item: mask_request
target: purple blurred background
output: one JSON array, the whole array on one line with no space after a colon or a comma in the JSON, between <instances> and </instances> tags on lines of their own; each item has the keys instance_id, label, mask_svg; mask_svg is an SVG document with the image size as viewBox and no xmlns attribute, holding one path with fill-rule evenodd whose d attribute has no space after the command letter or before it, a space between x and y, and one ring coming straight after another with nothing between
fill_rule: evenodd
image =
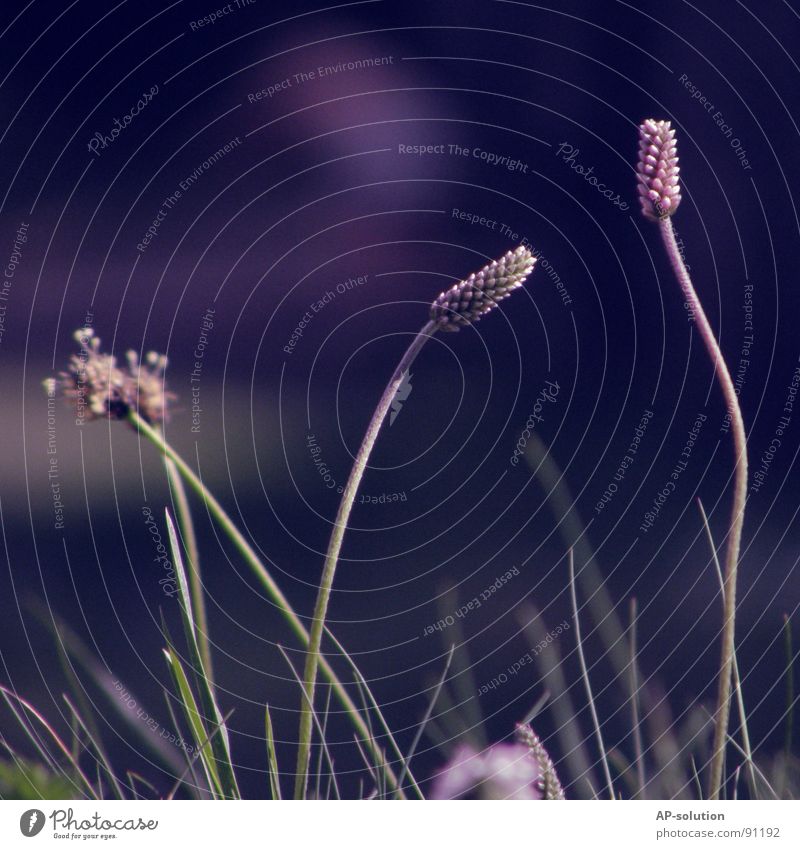
<instances>
[{"instance_id":1,"label":"purple blurred background","mask_svg":"<svg viewBox=\"0 0 800 849\"><path fill-rule=\"evenodd\" d=\"M789 5L622 3L567 2L554 8L518 2L273 4L259 0L222 10L198 3L10 4L2 14L0 253L9 275L0 343L3 568L0 579L0 679L57 719L65 684L53 646L51 615L65 621L166 725L159 608L177 629L176 603L163 594L142 507L161 517L170 495L157 453L120 423L75 426L68 407L58 404L54 433L64 505L64 528L56 528L49 469L47 400L40 382L63 367L87 314L109 352L160 350L169 356L168 383L179 399L166 433L248 533L297 609L309 617L338 497L369 416L396 362L440 290L526 239L542 258L526 288L474 329L437 336L414 364L409 395L394 423L381 433L362 491L378 503L357 503L331 603L331 628L356 659L405 745L412 739L452 641L459 647L450 685L455 702L439 718L446 750L483 716L485 740L504 739L544 692L534 668L479 698L475 692L526 652L530 601L550 628L570 616L565 549L576 541L551 491L527 464L509 461L545 381L561 388L534 433L562 471L572 521L579 519L624 622L632 595L639 601L640 668L664 689L675 714L713 696L720 616L718 586L695 500L701 497L720 546L728 514L732 451L713 371L689 324L655 230L638 213L635 188L636 125L646 116L671 118L677 128L685 198L675 221L696 284L736 378L750 306L754 337L740 386L754 472L774 441L798 358L796 262L800 241L794 186L798 184L798 16ZM771 753L784 742L783 618L798 606L798 407L748 505L740 595L739 658L755 744ZM281 741L295 735L298 690L276 646L287 646L296 665L303 658L254 581L197 504L197 521L223 705L230 710L235 757L252 774L249 795L264 794L263 704L270 703ZM630 728L600 640L586 612L587 649L610 744L625 743ZM639 527L674 466L700 413L706 418L675 492L647 533ZM451 629L424 637L424 630L515 568L520 573ZM143 771L144 748L106 708L114 759ZM571 633L560 640L564 671L586 736L590 734ZM653 413L635 460L604 509L596 509L647 410ZM359 769L345 726L335 725L344 768ZM443 755L425 739L417 772L429 776ZM559 755L547 710L536 727ZM289 742L281 746L287 771L294 755Z\"/></svg>"}]
</instances>

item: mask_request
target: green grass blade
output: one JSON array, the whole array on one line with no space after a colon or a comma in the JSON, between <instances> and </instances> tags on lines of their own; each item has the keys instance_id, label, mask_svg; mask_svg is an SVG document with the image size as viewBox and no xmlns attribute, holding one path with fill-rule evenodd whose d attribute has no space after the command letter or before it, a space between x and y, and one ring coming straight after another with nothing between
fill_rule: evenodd
<instances>
[{"instance_id":1,"label":"green grass blade","mask_svg":"<svg viewBox=\"0 0 800 849\"><path fill-rule=\"evenodd\" d=\"M337 800L340 796L337 782L336 782L334 765L326 739L324 729L321 724L316 710L308 700L306 691L303 685L302 679L293 666L289 657L283 647L279 645L278 648L297 683L306 699L306 704L312 715L313 722L320 737L322 748L330 770L330 774L333 778Z\"/></svg>"},{"instance_id":2,"label":"green grass blade","mask_svg":"<svg viewBox=\"0 0 800 849\"><path fill-rule=\"evenodd\" d=\"M10 709L15 715L22 729L45 759L46 763L52 764L55 772L63 772L63 770L47 751L39 739L33 728L26 719L28 715L34 718L37 724L44 730L64 756L85 788L89 796L97 800L98 796L95 789L71 752L55 730L39 712L28 702L0 684L0 691ZM14 702L18 704L22 713L15 707Z\"/></svg>"},{"instance_id":3,"label":"green grass blade","mask_svg":"<svg viewBox=\"0 0 800 849\"><path fill-rule=\"evenodd\" d=\"M273 729L269 705L265 705L265 737L267 749L267 758L270 787L273 800L281 800L281 793L277 755L275 746Z\"/></svg>"},{"instance_id":4,"label":"green grass blade","mask_svg":"<svg viewBox=\"0 0 800 849\"><path fill-rule=\"evenodd\" d=\"M638 791L634 794L634 798L646 799L646 778L643 741L641 727L639 708L640 695L639 691L637 649L637 627L638 611L636 598L632 598L630 602L630 617L629 636L630 656L630 695L632 718L632 730L634 743L636 772L638 781Z\"/></svg>"},{"instance_id":5,"label":"green grass blade","mask_svg":"<svg viewBox=\"0 0 800 849\"><path fill-rule=\"evenodd\" d=\"M212 731L211 735L207 736L198 746L193 756L187 757L188 765L182 774L173 786L166 798L172 799L190 771L195 777L194 764L195 760L201 757L202 753L208 750L209 746L214 735L218 734L220 729L217 727ZM227 723L234 710L230 710L224 718ZM196 777L195 778L195 784L197 784Z\"/></svg>"},{"instance_id":6,"label":"green grass blade","mask_svg":"<svg viewBox=\"0 0 800 849\"><path fill-rule=\"evenodd\" d=\"M404 766L398 777L399 786L402 787L403 782L409 770L411 761L414 755L432 714L441 693L454 656L456 646L452 643L440 678L430 700L424 716L406 755Z\"/></svg>"},{"instance_id":7,"label":"green grass blade","mask_svg":"<svg viewBox=\"0 0 800 849\"><path fill-rule=\"evenodd\" d=\"M61 694L74 720L80 727L83 731L95 752L97 757L98 764L103 767L114 790L116 797L121 800L126 799L125 794L115 774L102 745L100 738L90 730L86 723L70 700L67 694Z\"/></svg>"},{"instance_id":8,"label":"green grass blade","mask_svg":"<svg viewBox=\"0 0 800 849\"><path fill-rule=\"evenodd\" d=\"M791 621L788 615L784 615L784 642L786 657L786 671L785 676L786 700L784 746L784 750L787 761L791 758L793 739L793 723L795 699L794 694L794 664L793 641Z\"/></svg>"},{"instance_id":9,"label":"green grass blade","mask_svg":"<svg viewBox=\"0 0 800 849\"><path fill-rule=\"evenodd\" d=\"M200 753L200 757L213 795L217 798L225 798L217 768L217 764L213 754L199 748L201 744L208 736L205 730L202 719L185 673L177 657L171 649L163 649L164 655L173 678L184 713L196 745Z\"/></svg>"},{"instance_id":10,"label":"green grass blade","mask_svg":"<svg viewBox=\"0 0 800 849\"><path fill-rule=\"evenodd\" d=\"M572 604L575 627L575 635L578 657L596 737L599 749L608 791L612 800L615 798L615 794L601 728L593 695L582 643L575 580L574 562L572 548L568 552L569 568L570 594Z\"/></svg>"},{"instance_id":11,"label":"green grass blade","mask_svg":"<svg viewBox=\"0 0 800 849\"><path fill-rule=\"evenodd\" d=\"M375 715L391 748L402 765L406 759L389 726L372 691L360 670L350 655L331 631L326 628L326 634L340 652L347 662L356 678L357 683L365 694L372 711ZM420 799L425 798L410 769L406 769L406 774L410 785ZM402 799L406 798L404 790L398 786L397 780L393 773L387 777L389 785L396 788L397 795ZM371 730L371 723L368 718L364 725ZM375 742L370 732L370 739Z\"/></svg>"},{"instance_id":12,"label":"green grass blade","mask_svg":"<svg viewBox=\"0 0 800 849\"><path fill-rule=\"evenodd\" d=\"M175 464L168 456L164 455L163 459L174 501L182 537L185 542L190 565L189 572L192 603L198 625L197 634L200 651L207 677L213 682L213 670L204 590L201 577L199 551L194 524L184 481Z\"/></svg>"},{"instance_id":13,"label":"green grass blade","mask_svg":"<svg viewBox=\"0 0 800 849\"><path fill-rule=\"evenodd\" d=\"M240 795L231 759L229 735L210 682L205 670L197 639L197 631L193 613L190 592L179 543L173 522L168 509L165 513L171 549L180 592L180 606L190 663L194 671L201 705L206 715L213 720L213 725L221 730L213 736L211 742L213 753L218 763L218 771L224 795L229 798L239 799Z\"/></svg>"}]
</instances>

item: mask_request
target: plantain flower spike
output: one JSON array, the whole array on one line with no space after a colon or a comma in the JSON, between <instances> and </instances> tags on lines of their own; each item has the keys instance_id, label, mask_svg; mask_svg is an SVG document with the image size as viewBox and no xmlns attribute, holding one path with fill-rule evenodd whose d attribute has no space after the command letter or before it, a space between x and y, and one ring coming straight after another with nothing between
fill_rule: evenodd
<instances>
[{"instance_id":1,"label":"plantain flower spike","mask_svg":"<svg viewBox=\"0 0 800 849\"><path fill-rule=\"evenodd\" d=\"M655 221L674 214L681 201L677 146L675 139L675 132L669 121L647 119L639 126L639 161L637 165L637 172L639 199L644 216L650 220Z\"/></svg>"},{"instance_id":2,"label":"plantain flower spike","mask_svg":"<svg viewBox=\"0 0 800 849\"><path fill-rule=\"evenodd\" d=\"M526 247L521 246L513 251L509 251L502 257L440 294L430 307L430 318L440 330L456 331L477 321L516 289L520 288L535 266L536 259Z\"/></svg>"},{"instance_id":3,"label":"plantain flower spike","mask_svg":"<svg viewBox=\"0 0 800 849\"><path fill-rule=\"evenodd\" d=\"M544 800L565 800L565 794L552 760L538 736L528 724L519 723L516 727L516 737L518 742L527 746L531 755L537 762L540 772L537 786Z\"/></svg>"}]
</instances>

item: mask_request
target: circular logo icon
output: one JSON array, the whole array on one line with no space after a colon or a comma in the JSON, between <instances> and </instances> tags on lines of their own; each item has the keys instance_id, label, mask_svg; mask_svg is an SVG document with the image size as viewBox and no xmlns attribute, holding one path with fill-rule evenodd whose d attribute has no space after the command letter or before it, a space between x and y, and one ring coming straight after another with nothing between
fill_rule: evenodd
<instances>
[{"instance_id":1,"label":"circular logo icon","mask_svg":"<svg viewBox=\"0 0 800 849\"><path fill-rule=\"evenodd\" d=\"M42 830L45 824L45 815L41 810L35 809L30 809L22 814L20 818L20 829L23 835L30 837L38 835Z\"/></svg>"}]
</instances>

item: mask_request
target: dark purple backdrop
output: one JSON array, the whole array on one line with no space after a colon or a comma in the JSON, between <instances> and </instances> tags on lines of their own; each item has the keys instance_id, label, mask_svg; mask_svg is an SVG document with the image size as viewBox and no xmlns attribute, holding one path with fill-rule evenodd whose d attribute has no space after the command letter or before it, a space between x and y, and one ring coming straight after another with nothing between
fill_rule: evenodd
<instances>
[{"instance_id":1,"label":"dark purple backdrop","mask_svg":"<svg viewBox=\"0 0 800 849\"><path fill-rule=\"evenodd\" d=\"M677 128L685 199L675 220L698 289L736 377L750 305L754 338L740 393L754 472L774 439L798 357L798 106L799 16L790 4L567 2L545 6L518 2L278 4L257 0L200 27L196 21L217 10L205 3L12 3L1 12L0 258L15 257L0 340L3 569L0 581L0 678L56 719L64 687L48 626L50 610L80 633L108 668L169 724L160 691L167 679L160 654L159 608L177 626L175 603L163 594L141 506L160 516L170 497L156 453L122 424L75 427L68 407L58 404L55 429L65 528L56 528L48 472L48 410L40 381L63 366L87 312L108 350L160 350L169 355L168 381L180 399L166 433L246 529L298 610L309 616L338 497L372 410L396 362L438 291L526 238L542 258L527 287L474 330L434 338L412 369L412 390L394 423L381 434L362 491L379 502L356 505L330 612L332 628L354 655L407 746L453 639L461 646L457 668L472 666L452 686L471 700L439 719L450 737L482 711L489 740L504 739L543 692L534 670L479 698L471 694L528 650L519 613L530 600L553 627L569 615L565 550L573 539L529 466L509 461L545 380L561 387L535 431L561 469L620 614L638 598L642 674L660 682L676 715L713 693L720 616L717 584L694 498L702 498L720 546L726 529L732 450L723 428L724 404L652 228L637 212L634 171L637 123L646 116L671 118ZM786 428L760 489L749 498L740 589L739 654L754 741L769 752L783 743L782 616L797 609L799 407ZM200 504L198 520L223 705L232 709L235 758L253 771L249 793L264 794L263 703L270 702L281 740L294 736L298 692L275 645L296 646L229 545L222 548ZM642 519L673 469L699 412L706 416L686 471L651 529L641 532ZM514 568L520 572L454 630L425 637L423 630ZM587 647L604 716L623 703L588 617ZM604 510L595 510L647 409L654 412L635 460ZM114 759L141 769L141 746L110 718ZM565 675L582 707L572 632L561 639ZM628 719L619 715L606 726L611 744L626 740ZM441 758L425 740L417 771L428 775ZM206 342L198 381L192 381L198 340ZM554 729L546 711L537 728L546 739ZM294 347L290 336L310 310L311 317ZM132 119L111 139L114 120ZM343 746L341 763L358 764Z\"/></svg>"}]
</instances>

